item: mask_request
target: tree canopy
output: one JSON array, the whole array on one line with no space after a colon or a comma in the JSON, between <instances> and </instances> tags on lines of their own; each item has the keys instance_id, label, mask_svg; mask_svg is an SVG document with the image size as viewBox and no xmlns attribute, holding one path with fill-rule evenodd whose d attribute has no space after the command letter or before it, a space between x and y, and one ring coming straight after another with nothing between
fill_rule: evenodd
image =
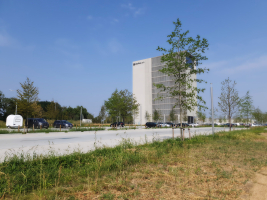
<instances>
[{"instance_id":1,"label":"tree canopy","mask_svg":"<svg viewBox=\"0 0 267 200\"><path fill-rule=\"evenodd\" d=\"M28 119L29 114L33 113L34 111L33 103L37 103L38 99L39 101L38 96L39 92L38 88L33 85L34 83L27 77L26 81L24 83L20 83L21 89L22 90L18 89L17 91L18 103L18 114L20 114Z\"/></svg>"},{"instance_id":2,"label":"tree canopy","mask_svg":"<svg viewBox=\"0 0 267 200\"><path fill-rule=\"evenodd\" d=\"M130 93L127 89L119 91L116 89L112 94L111 96L104 104L107 110L107 111L111 117L116 119L117 121L117 117L122 117L122 119L124 122L126 118L132 116L132 115L134 111L135 113L139 106L136 99L131 92Z\"/></svg>"},{"instance_id":3,"label":"tree canopy","mask_svg":"<svg viewBox=\"0 0 267 200\"><path fill-rule=\"evenodd\" d=\"M250 122L249 121L249 117L250 118L253 111L253 102L252 98L249 94L249 91L247 91L246 95L240 99L239 110L241 117L246 119L246 123Z\"/></svg>"},{"instance_id":4,"label":"tree canopy","mask_svg":"<svg viewBox=\"0 0 267 200\"><path fill-rule=\"evenodd\" d=\"M220 84L222 84L221 91L221 95L219 96L219 100L218 105L220 109L222 112L223 113L228 116L229 121L230 125L230 131L231 129L231 120L233 116L238 110L240 103L240 99L238 95L238 92L235 87L236 83L235 81L232 83L228 76L228 79L226 79Z\"/></svg>"},{"instance_id":5,"label":"tree canopy","mask_svg":"<svg viewBox=\"0 0 267 200\"><path fill-rule=\"evenodd\" d=\"M154 84L160 91L157 99L162 99L168 97L176 98L176 102L174 106L178 106L180 109L180 121L182 124L182 118L183 110L194 110L198 106L201 108L207 108L204 106L205 102L201 96L199 96L199 92L204 92L205 89L196 87L196 83L201 83L206 81L195 77L195 75L207 72L210 69L204 68L200 68L199 66L202 60L207 60L208 58L203 55L208 48L209 45L207 39L203 38L202 40L198 34L195 39L188 36L189 31L183 32L181 28L182 24L178 18L177 21L173 23L175 27L173 32L168 36L167 43L171 46L169 50L158 46L157 50L163 52L163 56L161 58L161 62L165 65L159 71L171 77L175 84L171 86L162 84ZM160 92L166 92L168 95L164 95Z\"/></svg>"}]
</instances>

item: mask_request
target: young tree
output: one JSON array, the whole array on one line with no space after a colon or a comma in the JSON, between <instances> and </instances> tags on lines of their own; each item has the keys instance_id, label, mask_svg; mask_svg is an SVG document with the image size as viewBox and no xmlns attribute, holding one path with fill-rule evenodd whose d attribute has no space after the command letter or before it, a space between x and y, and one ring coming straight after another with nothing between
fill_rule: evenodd
<instances>
[{"instance_id":1,"label":"young tree","mask_svg":"<svg viewBox=\"0 0 267 200\"><path fill-rule=\"evenodd\" d=\"M146 121L150 121L151 117L151 113L150 115L148 112L147 110L145 114Z\"/></svg>"},{"instance_id":2,"label":"young tree","mask_svg":"<svg viewBox=\"0 0 267 200\"><path fill-rule=\"evenodd\" d=\"M164 67L161 69L159 71L171 77L174 82L174 86L167 86L163 84L154 84L160 91L157 99L162 99L168 97L173 98L177 100L174 107L178 106L180 109L180 123L182 123L182 116L183 110L188 111L186 110L192 111L198 106L203 109L205 102L199 94L200 92L204 92L205 89L200 88L196 87L195 83L201 83L206 81L196 78L196 75L210 70L206 68L195 67L196 65L200 65L202 60L207 60L208 58L203 55L208 48L209 45L207 40L204 37L202 40L198 34L195 40L194 38L186 36L190 32L188 31L182 33L181 30L181 22L178 18L177 21L173 23L175 27L174 31L166 37L170 38L166 41L172 46L168 50L159 46L156 50L164 52L160 62L164 63ZM166 92L166 94L162 93L160 92Z\"/></svg>"},{"instance_id":3,"label":"young tree","mask_svg":"<svg viewBox=\"0 0 267 200\"><path fill-rule=\"evenodd\" d=\"M239 110L240 113L243 119L244 117L246 120L247 125L249 121L249 119L251 116L253 109L253 102L252 98L249 94L249 91L247 91L246 95L244 97L240 99Z\"/></svg>"},{"instance_id":4,"label":"young tree","mask_svg":"<svg viewBox=\"0 0 267 200\"><path fill-rule=\"evenodd\" d=\"M103 106L102 104L101 109L99 113L99 117L98 115L100 122L101 122L106 119L106 109L104 105Z\"/></svg>"},{"instance_id":5,"label":"young tree","mask_svg":"<svg viewBox=\"0 0 267 200\"><path fill-rule=\"evenodd\" d=\"M199 119L204 123L206 118L206 114L204 112L198 111L197 113L198 119Z\"/></svg>"},{"instance_id":6,"label":"young tree","mask_svg":"<svg viewBox=\"0 0 267 200\"><path fill-rule=\"evenodd\" d=\"M116 89L112 94L111 96L104 104L107 110L107 111L112 118L115 117L115 118L118 116L122 116L123 122L124 122L126 117L131 116L135 111L136 113L139 106L136 99L131 92L130 92L127 90L128 89L119 91Z\"/></svg>"},{"instance_id":7,"label":"young tree","mask_svg":"<svg viewBox=\"0 0 267 200\"><path fill-rule=\"evenodd\" d=\"M169 115L171 123L172 122L176 121L175 120L175 112L173 107L171 111L170 110L170 115Z\"/></svg>"},{"instance_id":8,"label":"young tree","mask_svg":"<svg viewBox=\"0 0 267 200\"><path fill-rule=\"evenodd\" d=\"M155 122L159 120L160 120L161 116L160 110L159 112L156 108L153 113L153 119Z\"/></svg>"},{"instance_id":9,"label":"young tree","mask_svg":"<svg viewBox=\"0 0 267 200\"><path fill-rule=\"evenodd\" d=\"M39 100L38 97L39 92L37 87L34 86L32 81L27 77L26 81L24 83L20 83L22 90L17 89L18 105L18 113L23 114L21 115L26 116L27 130L28 133L28 117L33 111L33 107L32 105L33 103L38 101Z\"/></svg>"},{"instance_id":10,"label":"young tree","mask_svg":"<svg viewBox=\"0 0 267 200\"><path fill-rule=\"evenodd\" d=\"M264 118L264 113L258 108L256 108L252 113L252 115L257 122L258 123L262 123L263 122L265 117Z\"/></svg>"},{"instance_id":11,"label":"young tree","mask_svg":"<svg viewBox=\"0 0 267 200\"><path fill-rule=\"evenodd\" d=\"M220 109L222 112L223 113L228 116L228 118L230 126L230 132L231 130L231 120L233 116L236 112L238 112L239 105L240 100L238 96L238 92L235 88L236 83L235 81L232 83L228 76L228 79L226 79L220 84L222 84L221 91L221 96L220 94L218 105Z\"/></svg>"},{"instance_id":12,"label":"young tree","mask_svg":"<svg viewBox=\"0 0 267 200\"><path fill-rule=\"evenodd\" d=\"M187 115L183 115L183 120L185 123L188 119L188 116Z\"/></svg>"}]
</instances>

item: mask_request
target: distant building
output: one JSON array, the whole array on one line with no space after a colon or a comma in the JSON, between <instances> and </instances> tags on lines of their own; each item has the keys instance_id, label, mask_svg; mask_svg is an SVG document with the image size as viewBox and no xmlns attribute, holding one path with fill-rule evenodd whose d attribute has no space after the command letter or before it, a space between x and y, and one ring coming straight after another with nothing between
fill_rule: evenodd
<instances>
[{"instance_id":1,"label":"distant building","mask_svg":"<svg viewBox=\"0 0 267 200\"><path fill-rule=\"evenodd\" d=\"M177 99L173 98L167 97L162 100L154 100L157 96L160 90L156 88L153 84L162 83L167 86L171 86L175 84L172 78L158 71L160 69L162 69L163 65L161 62L161 56L157 56L159 57L155 57L137 61L134 61L132 65L133 69L133 93L136 97L137 101L140 105L139 114L133 117L135 118L134 124L144 124L147 122L145 116L147 112L152 116L155 109L161 112L162 117L161 121L169 121L169 116L172 109ZM192 112L186 111L181 111L185 114L183 115L188 117L187 120L182 120L185 122L193 123L193 119L198 115L196 113L197 109L196 107ZM180 122L180 120L177 115L180 113L180 109L177 105L175 108L175 123ZM191 59L187 59L187 62L192 62ZM196 82L192 84L196 87L197 86ZM194 74L192 78L197 78ZM147 121L149 121L153 121L151 116L151 119ZM162 91L161 94L166 95Z\"/></svg>"}]
</instances>

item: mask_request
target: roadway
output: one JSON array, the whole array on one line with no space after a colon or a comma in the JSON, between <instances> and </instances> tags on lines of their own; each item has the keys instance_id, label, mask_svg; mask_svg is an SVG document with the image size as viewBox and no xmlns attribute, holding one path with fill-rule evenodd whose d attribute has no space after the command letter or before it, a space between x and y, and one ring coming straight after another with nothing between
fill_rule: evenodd
<instances>
[{"instance_id":1,"label":"roadway","mask_svg":"<svg viewBox=\"0 0 267 200\"><path fill-rule=\"evenodd\" d=\"M52 153L56 155L62 155L71 153L75 151L82 152L87 152L93 150L97 147L102 147L104 146L113 147L121 143L122 139L127 139L136 144L142 144L146 142L150 142L154 139L161 140L172 138L172 129L168 128L169 129L140 129L132 130L134 129L126 130L106 130L102 131L68 132L35 133L21 134L0 134L0 162L2 162L6 156L10 157L10 156L23 154L26 155L33 155L33 153L40 155L46 155ZM210 126L205 128L190 128L191 136L205 134L211 134L211 130ZM180 137L180 129L174 129L174 133L175 137ZM224 127L216 127L215 132L224 130ZM187 128L185 131L185 137L189 138L189 133Z\"/></svg>"}]
</instances>

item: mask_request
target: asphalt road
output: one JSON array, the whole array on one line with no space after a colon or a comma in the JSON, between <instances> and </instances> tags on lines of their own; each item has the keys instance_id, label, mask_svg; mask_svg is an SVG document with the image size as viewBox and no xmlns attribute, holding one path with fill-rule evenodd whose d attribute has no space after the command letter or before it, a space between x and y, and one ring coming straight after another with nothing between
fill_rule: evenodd
<instances>
[{"instance_id":1,"label":"asphalt road","mask_svg":"<svg viewBox=\"0 0 267 200\"><path fill-rule=\"evenodd\" d=\"M69 154L75 151L83 152L87 152L96 148L94 147L100 147L107 146L112 147L117 145L121 143L123 139L127 139L136 144L140 144L153 141L153 139L163 140L168 138L172 138L172 129L148 129L126 130L109 130L101 131L93 132L95 131L79 132L67 132L69 133L62 132L40 133L18 134L4 134L0 135L0 162L3 162L6 156L9 157L14 155L18 155L22 154L27 155L33 155L33 153L40 155L41 154L45 155L53 153L57 155ZM191 136L195 135L206 134L211 134L211 128L210 127L206 128L190 128ZM174 129L174 133L175 137L180 137L180 129ZM224 128L219 127L215 128L215 132L224 130ZM189 137L188 128L185 131L185 137Z\"/></svg>"}]
</instances>

